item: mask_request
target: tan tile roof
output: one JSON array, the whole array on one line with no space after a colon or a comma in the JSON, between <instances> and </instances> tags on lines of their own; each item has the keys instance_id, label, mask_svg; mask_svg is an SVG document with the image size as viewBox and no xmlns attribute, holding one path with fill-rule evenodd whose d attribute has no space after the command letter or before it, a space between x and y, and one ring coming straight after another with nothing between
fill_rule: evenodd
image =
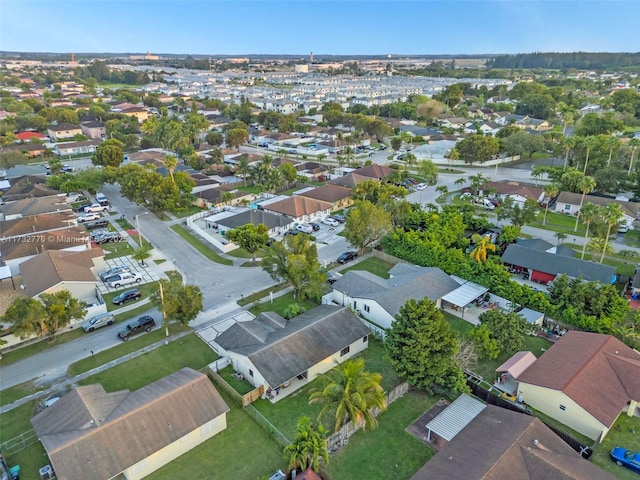
<instances>
[{"instance_id":1,"label":"tan tile roof","mask_svg":"<svg viewBox=\"0 0 640 480\"><path fill-rule=\"evenodd\" d=\"M351 189L339 186L337 185L327 184L320 187L305 192L300 195L306 197L333 203L351 197Z\"/></svg>"},{"instance_id":2,"label":"tan tile roof","mask_svg":"<svg viewBox=\"0 0 640 480\"><path fill-rule=\"evenodd\" d=\"M300 196L293 196L293 197L269 204L264 206L264 210L270 211L283 214L293 218L297 218L306 215L310 215L320 211L330 210L332 206L330 203Z\"/></svg>"},{"instance_id":3,"label":"tan tile roof","mask_svg":"<svg viewBox=\"0 0 640 480\"><path fill-rule=\"evenodd\" d=\"M131 162L147 162L151 161L154 162L158 162L164 166L165 153L158 151L141 151L129 154L127 156Z\"/></svg>"},{"instance_id":4,"label":"tan tile roof","mask_svg":"<svg viewBox=\"0 0 640 480\"><path fill-rule=\"evenodd\" d=\"M640 400L640 354L627 346L613 336L586 332L570 331L519 376L518 381L525 383L532 384L563 392L581 406L604 425L609 426L613 423L622 409L629 400Z\"/></svg>"},{"instance_id":5,"label":"tan tile roof","mask_svg":"<svg viewBox=\"0 0 640 480\"><path fill-rule=\"evenodd\" d=\"M67 228L75 223L77 217L70 211L39 215L34 215L0 222L0 238L35 234L40 232L64 228Z\"/></svg>"},{"instance_id":6,"label":"tan tile roof","mask_svg":"<svg viewBox=\"0 0 640 480\"><path fill-rule=\"evenodd\" d=\"M15 259L36 255L48 250L60 250L88 245L89 236L87 230L81 227L69 227L71 228L57 230L52 232L11 239L0 244L0 258L5 261Z\"/></svg>"},{"instance_id":7,"label":"tan tile roof","mask_svg":"<svg viewBox=\"0 0 640 480\"><path fill-rule=\"evenodd\" d=\"M97 282L96 276L91 270L95 265L93 259L104 256L102 249L96 248L79 252L52 250L48 250L20 264L20 270L25 288L26 295L32 297L64 281L83 282Z\"/></svg>"},{"instance_id":8,"label":"tan tile roof","mask_svg":"<svg viewBox=\"0 0 640 480\"><path fill-rule=\"evenodd\" d=\"M212 420L226 413L230 409L206 376L190 368L184 368L134 392L124 391L106 393L100 385L76 387L54 405L44 410L32 419L33 426L47 452L53 468L59 480L103 480L117 475Z\"/></svg>"}]
</instances>

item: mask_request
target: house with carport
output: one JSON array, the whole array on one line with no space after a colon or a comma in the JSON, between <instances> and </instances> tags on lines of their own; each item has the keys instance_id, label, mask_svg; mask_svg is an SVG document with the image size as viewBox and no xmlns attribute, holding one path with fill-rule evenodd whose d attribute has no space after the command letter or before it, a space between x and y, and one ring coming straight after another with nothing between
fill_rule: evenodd
<instances>
[{"instance_id":1,"label":"house with carport","mask_svg":"<svg viewBox=\"0 0 640 480\"><path fill-rule=\"evenodd\" d=\"M255 225L264 224L267 228L270 236L282 234L286 231L291 228L294 222L286 216L273 214L262 210L254 209L247 209L241 212L215 220L215 228L217 228L220 234L224 236L227 231L244 225L251 224ZM209 217L204 219L206 223Z\"/></svg>"},{"instance_id":2,"label":"house with carport","mask_svg":"<svg viewBox=\"0 0 640 480\"><path fill-rule=\"evenodd\" d=\"M294 196L266 204L262 204L261 207L264 211L287 216L295 222L305 223L324 218L330 214L333 207L331 203L301 196Z\"/></svg>"},{"instance_id":3,"label":"house with carport","mask_svg":"<svg viewBox=\"0 0 640 480\"><path fill-rule=\"evenodd\" d=\"M336 211L348 207L353 203L353 199L351 197L351 189L331 184L324 184L326 185L311 189L306 189L298 195L305 197L329 203L332 205L331 211Z\"/></svg>"},{"instance_id":4,"label":"house with carport","mask_svg":"<svg viewBox=\"0 0 640 480\"><path fill-rule=\"evenodd\" d=\"M115 479L140 480L226 429L227 425L226 415L229 408L207 376L190 368L184 368L133 392L126 390L107 393L100 384L75 387L58 401L32 418L31 423L48 456L52 468L58 480L96 480Z\"/></svg>"},{"instance_id":5,"label":"house with carport","mask_svg":"<svg viewBox=\"0 0 640 480\"><path fill-rule=\"evenodd\" d=\"M348 308L331 305L321 305L288 320L273 312L264 312L249 321L237 322L215 338L214 347L220 355L229 359L235 371L256 388L262 387L264 394L274 402L290 394L313 380L319 375L328 371L367 348L370 331Z\"/></svg>"},{"instance_id":6,"label":"house with carport","mask_svg":"<svg viewBox=\"0 0 640 480\"><path fill-rule=\"evenodd\" d=\"M621 412L632 417L636 413L640 399L640 353L632 349L613 336L602 334L570 330L518 376L518 394L525 403L590 438L602 442Z\"/></svg>"}]
</instances>

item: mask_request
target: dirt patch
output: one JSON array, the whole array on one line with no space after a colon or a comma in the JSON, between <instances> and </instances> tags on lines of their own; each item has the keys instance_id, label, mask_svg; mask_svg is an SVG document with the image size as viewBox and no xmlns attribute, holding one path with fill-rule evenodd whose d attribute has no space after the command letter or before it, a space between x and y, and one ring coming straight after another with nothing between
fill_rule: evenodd
<instances>
[{"instance_id":1,"label":"dirt patch","mask_svg":"<svg viewBox=\"0 0 640 480\"><path fill-rule=\"evenodd\" d=\"M441 399L414 422L405 429L409 434L422 441L436 451L443 447L447 442L432 431L430 440L428 440L428 432L425 426L445 409L451 403L444 399Z\"/></svg>"},{"instance_id":2,"label":"dirt patch","mask_svg":"<svg viewBox=\"0 0 640 480\"><path fill-rule=\"evenodd\" d=\"M21 275L17 275L13 277L13 283L10 278L0 281L0 315L4 314L7 309L14 300L19 297L24 296L24 291L19 287L22 283ZM14 290L14 282L16 287Z\"/></svg>"}]
</instances>

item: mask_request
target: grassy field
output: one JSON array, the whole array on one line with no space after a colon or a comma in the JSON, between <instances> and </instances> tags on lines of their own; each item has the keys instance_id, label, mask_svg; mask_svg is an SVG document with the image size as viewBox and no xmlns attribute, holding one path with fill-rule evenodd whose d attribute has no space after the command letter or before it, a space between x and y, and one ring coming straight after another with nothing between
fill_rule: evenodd
<instances>
[{"instance_id":1,"label":"grassy field","mask_svg":"<svg viewBox=\"0 0 640 480\"><path fill-rule=\"evenodd\" d=\"M228 365L228 366L221 370L217 372L233 389L241 395L243 395L255 389L253 386L245 380L241 380L236 377L236 373L232 365Z\"/></svg>"},{"instance_id":2,"label":"grassy field","mask_svg":"<svg viewBox=\"0 0 640 480\"><path fill-rule=\"evenodd\" d=\"M0 405L6 405L12 403L17 400L39 391L47 387L36 387L33 380L14 386L0 391Z\"/></svg>"},{"instance_id":3,"label":"grassy field","mask_svg":"<svg viewBox=\"0 0 640 480\"><path fill-rule=\"evenodd\" d=\"M34 480L40 478L38 470L49 463L46 453L41 443L35 439L35 442L20 451L13 453L5 448L2 452L9 466L17 465L21 465L21 473L20 478L24 480ZM30 420L37 412L37 402L35 401L26 404L15 409L10 412L0 415L0 444L4 443L15 438L24 433L29 432L26 436L34 435Z\"/></svg>"},{"instance_id":4,"label":"grassy field","mask_svg":"<svg viewBox=\"0 0 640 480\"><path fill-rule=\"evenodd\" d=\"M542 224L544 216L544 210L541 210L536 219L527 225L539 228L559 232L570 234L581 235L585 235L585 229L584 225L580 220L578 223L578 229L574 232L576 218L573 216L561 213L557 213L549 211L547 215L546 225L544 227Z\"/></svg>"},{"instance_id":5,"label":"grassy field","mask_svg":"<svg viewBox=\"0 0 640 480\"><path fill-rule=\"evenodd\" d=\"M233 261L223 257L218 254L210 247L199 240L183 227L177 224L170 227L173 230L208 259L214 262L225 265L232 265Z\"/></svg>"},{"instance_id":6,"label":"grassy field","mask_svg":"<svg viewBox=\"0 0 640 480\"><path fill-rule=\"evenodd\" d=\"M237 300L237 304L241 306L245 306L263 298L268 297L270 292L275 293L284 289L288 287L287 283L282 283L253 293L253 294L247 296L243 296L240 300Z\"/></svg>"},{"instance_id":7,"label":"grassy field","mask_svg":"<svg viewBox=\"0 0 640 480\"><path fill-rule=\"evenodd\" d=\"M610 453L611 449L617 446L625 448L636 452L640 451L640 420L637 416L629 417L623 412L616 421L602 443L596 446L592 459L593 463L597 465L622 480L638 480L638 474L630 470L625 467L619 466L610 458Z\"/></svg>"},{"instance_id":8,"label":"grassy field","mask_svg":"<svg viewBox=\"0 0 640 480\"><path fill-rule=\"evenodd\" d=\"M273 299L273 303L270 302L268 298L263 301L259 304L253 306L248 310L255 315L268 311L272 311L284 316L284 311L292 304L297 303L303 306L307 311L319 305L315 302L310 300L301 301L294 299L294 292L290 292L282 296Z\"/></svg>"},{"instance_id":9,"label":"grassy field","mask_svg":"<svg viewBox=\"0 0 640 480\"><path fill-rule=\"evenodd\" d=\"M382 480L390 479L399 480L408 479L436 453L422 442L406 432L405 428L411 424L439 399L412 391L389 406L388 410L378 416L378 428L361 431L352 436L348 444L330 458L330 463L322 468L330 474L332 480L349 480L353 479Z\"/></svg>"},{"instance_id":10,"label":"grassy field","mask_svg":"<svg viewBox=\"0 0 640 480\"><path fill-rule=\"evenodd\" d=\"M2 354L2 359L0 359L0 365L7 365L62 344L69 342L83 336L84 333L82 329L76 329L72 331L56 335L55 342L52 343L45 339L39 341L35 343Z\"/></svg>"},{"instance_id":11,"label":"grassy field","mask_svg":"<svg viewBox=\"0 0 640 480\"><path fill-rule=\"evenodd\" d=\"M389 279L389 271L394 265L385 262L377 258L373 257L370 257L362 261L352 265L340 271L339 273L343 274L351 270L364 270L385 279Z\"/></svg>"}]
</instances>

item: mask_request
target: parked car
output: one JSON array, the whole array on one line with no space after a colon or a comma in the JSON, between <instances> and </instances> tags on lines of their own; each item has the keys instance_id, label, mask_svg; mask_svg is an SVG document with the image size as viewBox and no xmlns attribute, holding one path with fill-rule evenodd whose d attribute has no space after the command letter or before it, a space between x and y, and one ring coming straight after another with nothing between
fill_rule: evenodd
<instances>
[{"instance_id":1,"label":"parked car","mask_svg":"<svg viewBox=\"0 0 640 480\"><path fill-rule=\"evenodd\" d=\"M418 183L420 184L416 185L416 189L420 191L425 190L428 186L428 184L426 183Z\"/></svg>"},{"instance_id":2,"label":"parked car","mask_svg":"<svg viewBox=\"0 0 640 480\"><path fill-rule=\"evenodd\" d=\"M340 222L334 218L330 217L329 217L322 219L322 223L333 227L336 227L340 225Z\"/></svg>"},{"instance_id":3,"label":"parked car","mask_svg":"<svg viewBox=\"0 0 640 480\"><path fill-rule=\"evenodd\" d=\"M117 232L109 232L102 235L95 237L94 241L98 244L110 243L114 243L119 242L123 240L123 237Z\"/></svg>"},{"instance_id":4,"label":"parked car","mask_svg":"<svg viewBox=\"0 0 640 480\"><path fill-rule=\"evenodd\" d=\"M112 302L117 305L122 305L127 302L141 299L142 293L137 289L132 289L123 292L113 298Z\"/></svg>"},{"instance_id":5,"label":"parked car","mask_svg":"<svg viewBox=\"0 0 640 480\"><path fill-rule=\"evenodd\" d=\"M465 192L460 195L461 200L462 199L467 199L472 197L472 194L469 192Z\"/></svg>"},{"instance_id":6,"label":"parked car","mask_svg":"<svg viewBox=\"0 0 640 480\"><path fill-rule=\"evenodd\" d=\"M67 203L76 203L82 201L86 201L87 199L82 193L76 192L71 192L66 194L65 199Z\"/></svg>"},{"instance_id":7,"label":"parked car","mask_svg":"<svg viewBox=\"0 0 640 480\"><path fill-rule=\"evenodd\" d=\"M310 222L309 224L313 229L313 231L319 231L321 227L320 226L320 225L314 222Z\"/></svg>"},{"instance_id":8,"label":"parked car","mask_svg":"<svg viewBox=\"0 0 640 480\"><path fill-rule=\"evenodd\" d=\"M349 251L342 253L337 259L337 263L343 264L356 258L357 256L357 252L353 251Z\"/></svg>"},{"instance_id":9,"label":"parked car","mask_svg":"<svg viewBox=\"0 0 640 480\"><path fill-rule=\"evenodd\" d=\"M314 231L312 226L307 224L297 224L295 228L299 231L303 232L304 233L310 234Z\"/></svg>"},{"instance_id":10,"label":"parked car","mask_svg":"<svg viewBox=\"0 0 640 480\"><path fill-rule=\"evenodd\" d=\"M142 277L138 274L134 272L124 272L107 278L105 282L112 288L119 288L122 286L135 283L139 283L142 281Z\"/></svg>"},{"instance_id":11,"label":"parked car","mask_svg":"<svg viewBox=\"0 0 640 480\"><path fill-rule=\"evenodd\" d=\"M90 222L88 222L85 226L87 229L92 230L98 228L100 228L107 227L109 223L107 219L105 219L101 218L101 219ZM109 232L105 229L105 233Z\"/></svg>"},{"instance_id":12,"label":"parked car","mask_svg":"<svg viewBox=\"0 0 640 480\"><path fill-rule=\"evenodd\" d=\"M62 172L68 173L72 173L74 170L75 169L71 166L66 164L64 164L61 169Z\"/></svg>"},{"instance_id":13,"label":"parked car","mask_svg":"<svg viewBox=\"0 0 640 480\"><path fill-rule=\"evenodd\" d=\"M284 232L283 236L296 235L302 233L304 233L300 231L295 229L291 229Z\"/></svg>"},{"instance_id":14,"label":"parked car","mask_svg":"<svg viewBox=\"0 0 640 480\"><path fill-rule=\"evenodd\" d=\"M105 281L107 278L111 277L120 273L129 272L130 272L130 267L126 266L122 265L124 266L120 266L114 267L104 272L100 275L101 280Z\"/></svg>"},{"instance_id":15,"label":"parked car","mask_svg":"<svg viewBox=\"0 0 640 480\"><path fill-rule=\"evenodd\" d=\"M142 332L149 332L156 324L155 320L151 317L146 315L126 325L124 329L120 330L117 335L121 340L126 341L132 336L136 335Z\"/></svg>"},{"instance_id":16,"label":"parked car","mask_svg":"<svg viewBox=\"0 0 640 480\"><path fill-rule=\"evenodd\" d=\"M58 396L54 396L49 398L44 402L44 407L47 408L51 407L53 405L60 400L60 397Z\"/></svg>"},{"instance_id":17,"label":"parked car","mask_svg":"<svg viewBox=\"0 0 640 480\"><path fill-rule=\"evenodd\" d=\"M88 206L84 207L84 211L87 213L96 212L103 212L108 210L110 206L106 205L102 205L99 203L95 203Z\"/></svg>"},{"instance_id":18,"label":"parked car","mask_svg":"<svg viewBox=\"0 0 640 480\"><path fill-rule=\"evenodd\" d=\"M640 473L640 453L631 451L621 447L614 447L610 453L612 460L616 462L619 466L623 466L630 469L636 473Z\"/></svg>"},{"instance_id":19,"label":"parked car","mask_svg":"<svg viewBox=\"0 0 640 480\"><path fill-rule=\"evenodd\" d=\"M333 273L329 272L327 274L327 281L330 285L331 284L335 283L338 279Z\"/></svg>"},{"instance_id":20,"label":"parked car","mask_svg":"<svg viewBox=\"0 0 640 480\"><path fill-rule=\"evenodd\" d=\"M90 236L92 241L95 241L96 238L107 233L109 233L109 230L106 228L99 228L97 229L92 231Z\"/></svg>"},{"instance_id":21,"label":"parked car","mask_svg":"<svg viewBox=\"0 0 640 480\"><path fill-rule=\"evenodd\" d=\"M340 223L345 223L346 221L346 217L343 215L339 214L335 214L331 216Z\"/></svg>"},{"instance_id":22,"label":"parked car","mask_svg":"<svg viewBox=\"0 0 640 480\"><path fill-rule=\"evenodd\" d=\"M108 312L103 314L98 315L83 323L82 327L85 332L91 332L98 328L112 325L115 321L115 314L111 312Z\"/></svg>"},{"instance_id":23,"label":"parked car","mask_svg":"<svg viewBox=\"0 0 640 480\"><path fill-rule=\"evenodd\" d=\"M81 223L97 220L101 218L101 215L98 213L87 213L82 215L78 216L77 220L80 224Z\"/></svg>"},{"instance_id":24,"label":"parked car","mask_svg":"<svg viewBox=\"0 0 640 480\"><path fill-rule=\"evenodd\" d=\"M96 195L96 202L103 206L107 206L108 204L108 199L103 193L99 192Z\"/></svg>"},{"instance_id":25,"label":"parked car","mask_svg":"<svg viewBox=\"0 0 640 480\"><path fill-rule=\"evenodd\" d=\"M84 208L92 204L89 203L84 201L82 201L82 203L76 207L75 206L75 211L77 212L84 213Z\"/></svg>"}]
</instances>

